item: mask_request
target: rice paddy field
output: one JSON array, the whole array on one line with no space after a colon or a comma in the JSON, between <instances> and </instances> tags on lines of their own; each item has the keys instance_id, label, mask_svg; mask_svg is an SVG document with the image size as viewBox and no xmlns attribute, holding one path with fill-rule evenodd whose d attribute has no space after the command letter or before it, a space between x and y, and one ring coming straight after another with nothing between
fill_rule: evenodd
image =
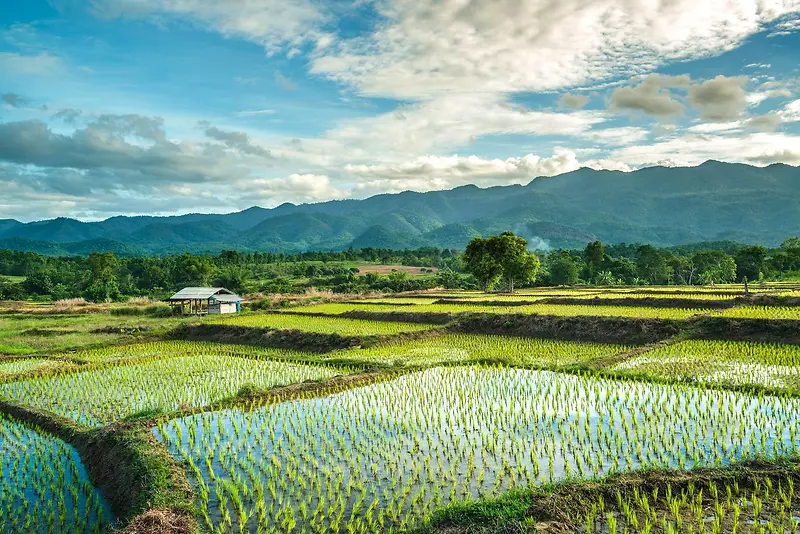
<instances>
[{"instance_id":1,"label":"rice paddy field","mask_svg":"<svg viewBox=\"0 0 800 534\"><path fill-rule=\"evenodd\" d=\"M71 532L106 532L114 521L111 509L101 494L88 479L86 470L77 452L71 446L41 430L26 425L0 412L0 472L2 476L2 485L0 489L0 532L6 533Z\"/></svg>"},{"instance_id":2,"label":"rice paddy field","mask_svg":"<svg viewBox=\"0 0 800 534\"><path fill-rule=\"evenodd\" d=\"M641 354L616 365L613 369L620 371L639 372L661 377L695 381L706 383L720 383L736 385L766 386L791 390L800 390L800 345L789 345L725 341L691 340L655 349Z\"/></svg>"},{"instance_id":3,"label":"rice paddy field","mask_svg":"<svg viewBox=\"0 0 800 534\"><path fill-rule=\"evenodd\" d=\"M350 303L331 303L321 304L287 310L284 314L310 314L314 313L336 315L352 311L375 312L385 313L390 311L418 313L448 313L452 314L469 313L499 314L504 315L515 314L528 315L532 314L562 316L632 317L639 318L683 319L707 313L709 310L698 308L670 308L635 306L571 305L547 304L538 304L510 306L471 304L421 304L413 306L403 306L392 309L380 304L364 304L354 302Z\"/></svg>"},{"instance_id":4,"label":"rice paddy field","mask_svg":"<svg viewBox=\"0 0 800 534\"><path fill-rule=\"evenodd\" d=\"M0 313L0 532L110 532L130 523L154 525L148 532L186 533L187 524L201 533L398 533L455 534L501 532L610 533L800 533L800 308L783 299L742 300L743 286L707 288L535 288L508 295L452 291L394 295L219 317L164 319L97 314ZM750 287L751 293L791 298L795 286ZM97 476L98 469L120 473L121 484ZM675 307L669 299L698 300L697 307ZM724 302L725 308L703 309L702 301ZM603 304L603 299L629 299L625 306ZM539 302L551 298L579 299L568 304ZM641 299L663 299L658 307Z\"/></svg>"},{"instance_id":5,"label":"rice paddy field","mask_svg":"<svg viewBox=\"0 0 800 534\"><path fill-rule=\"evenodd\" d=\"M263 389L310 380L319 380L332 377L341 372L333 369L265 360L256 360L218 353L199 352L172 358L157 358L93 370L76 370L60 371L50 376L10 383L0 384L0 394L12 400L61 415L88 426L99 426L113 422L142 411L173 411L181 407L201 407L234 395L246 384Z\"/></svg>"},{"instance_id":6,"label":"rice paddy field","mask_svg":"<svg viewBox=\"0 0 800 534\"><path fill-rule=\"evenodd\" d=\"M552 368L566 366L611 356L630 350L630 347L620 345L492 335L447 334L438 337L381 345L363 349L352 349L338 354L338 356L371 363L398 366L430 366L444 364L478 362L502 362L506 364L524 367Z\"/></svg>"},{"instance_id":7,"label":"rice paddy field","mask_svg":"<svg viewBox=\"0 0 800 534\"><path fill-rule=\"evenodd\" d=\"M410 323L377 321L331 317L299 317L293 314L269 313L271 314L256 314L213 320L212 322L231 325L284 330L300 330L313 333L334 334L349 336L390 335L406 332L411 332L432 329L434 325ZM308 306L310 312L316 307ZM319 306L338 306L333 304Z\"/></svg>"},{"instance_id":8,"label":"rice paddy field","mask_svg":"<svg viewBox=\"0 0 800 534\"><path fill-rule=\"evenodd\" d=\"M613 381L536 371L471 366L432 369L332 396L248 410L229 410L177 419L154 430L176 456L189 464L203 520L210 530L285 532L381 532L415 527L437 508L459 499L495 496L510 489L558 481L570 476L591 477L649 466L688 468L703 465L719 466L754 456L772 457L794 453L800 442L798 423L800 399L760 398L683 386L668 386ZM217 439L221 427L227 439Z\"/></svg>"}]
</instances>

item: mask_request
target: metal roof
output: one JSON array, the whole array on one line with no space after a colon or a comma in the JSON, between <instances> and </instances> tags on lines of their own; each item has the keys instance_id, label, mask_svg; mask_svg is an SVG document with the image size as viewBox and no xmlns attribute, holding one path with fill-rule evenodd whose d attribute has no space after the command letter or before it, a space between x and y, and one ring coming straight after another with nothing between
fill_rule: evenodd
<instances>
[{"instance_id":1,"label":"metal roof","mask_svg":"<svg viewBox=\"0 0 800 534\"><path fill-rule=\"evenodd\" d=\"M242 298L234 294L230 295L225 294L221 295L215 295L209 298L216 301L226 303L237 302L241 302Z\"/></svg>"},{"instance_id":2,"label":"metal roof","mask_svg":"<svg viewBox=\"0 0 800 534\"><path fill-rule=\"evenodd\" d=\"M169 300L201 300L210 298L213 296L232 296L237 297L234 293L224 288L218 287L188 287L181 290L171 297Z\"/></svg>"}]
</instances>

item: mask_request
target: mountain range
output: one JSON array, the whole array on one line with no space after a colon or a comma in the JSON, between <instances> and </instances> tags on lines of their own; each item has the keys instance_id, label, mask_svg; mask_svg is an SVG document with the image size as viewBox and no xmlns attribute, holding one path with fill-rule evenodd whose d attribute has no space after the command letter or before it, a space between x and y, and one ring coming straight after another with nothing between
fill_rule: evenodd
<instances>
[{"instance_id":1,"label":"mountain range","mask_svg":"<svg viewBox=\"0 0 800 534\"><path fill-rule=\"evenodd\" d=\"M214 252L227 249L291 252L373 247L400 249L430 246L462 249L473 236L494 234L509 229L527 238L532 247L574 248L596 239L609 243L648 243L662 247L698 242L727 240L776 246L788 237L800 235L800 168L779 163L764 167L709 161L696 167L650 167L628 173L584 168L557 176L534 178L529 184L480 188L471 184L450 190L377 195L363 200L350 199L299 205L287 203L271 209L256 207L229 214L193 214L166 217L146 216L119 216L95 223L63 218L24 223L11 219L0 219L0 249L28 250L48 254L87 254L93 251L112 251L121 255Z\"/></svg>"}]
</instances>

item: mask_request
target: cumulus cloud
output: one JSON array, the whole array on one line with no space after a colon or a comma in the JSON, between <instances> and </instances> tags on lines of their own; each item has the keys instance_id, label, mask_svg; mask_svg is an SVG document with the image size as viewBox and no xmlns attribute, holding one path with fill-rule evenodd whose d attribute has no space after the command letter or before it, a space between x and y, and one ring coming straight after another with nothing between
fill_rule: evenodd
<instances>
[{"instance_id":1,"label":"cumulus cloud","mask_svg":"<svg viewBox=\"0 0 800 534\"><path fill-rule=\"evenodd\" d=\"M253 144L247 133L236 131L225 131L207 122L201 122L200 125L204 130L205 135L210 138L221 142L229 148L235 149L245 154L249 154L263 158L272 158L272 154L269 150L257 145Z\"/></svg>"},{"instance_id":2,"label":"cumulus cloud","mask_svg":"<svg viewBox=\"0 0 800 534\"><path fill-rule=\"evenodd\" d=\"M743 87L749 79L744 76L728 77L720 75L713 79L705 81L689 88L689 101L701 114L703 119L713 121L728 121L738 118L744 110L747 104L747 93Z\"/></svg>"},{"instance_id":3,"label":"cumulus cloud","mask_svg":"<svg viewBox=\"0 0 800 534\"><path fill-rule=\"evenodd\" d=\"M673 98L669 88L687 88L691 81L689 75L670 76L655 74L649 74L638 85L621 87L614 90L611 95L609 109L616 111L636 111L659 117L683 114L684 109L683 105Z\"/></svg>"},{"instance_id":4,"label":"cumulus cloud","mask_svg":"<svg viewBox=\"0 0 800 534\"><path fill-rule=\"evenodd\" d=\"M564 93L559 99L559 105L563 107L575 109L580 109L584 107L589 101L588 95Z\"/></svg>"}]
</instances>

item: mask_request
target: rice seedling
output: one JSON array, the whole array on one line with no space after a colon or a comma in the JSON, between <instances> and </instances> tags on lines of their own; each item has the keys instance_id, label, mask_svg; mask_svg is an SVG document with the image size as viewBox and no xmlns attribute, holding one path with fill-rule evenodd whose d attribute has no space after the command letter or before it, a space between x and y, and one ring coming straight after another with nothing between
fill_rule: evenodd
<instances>
[{"instance_id":1,"label":"rice seedling","mask_svg":"<svg viewBox=\"0 0 800 534\"><path fill-rule=\"evenodd\" d=\"M605 357L627 351L630 347L610 344L551 340L535 338L525 338L496 335L447 334L430 339L414 340L402 343L379 345L365 349L353 349L333 354L338 358L349 358L360 361L394 365L431 366L441 364L459 362L503 362L508 365L555 368Z\"/></svg>"},{"instance_id":2,"label":"rice seedling","mask_svg":"<svg viewBox=\"0 0 800 534\"><path fill-rule=\"evenodd\" d=\"M67 355L77 360L98 363L159 357L195 355L238 355L253 358L262 358L286 360L306 359L313 358L313 354L282 349L261 348L256 346L174 340L111 346L95 349L83 350Z\"/></svg>"},{"instance_id":3,"label":"rice seedling","mask_svg":"<svg viewBox=\"0 0 800 534\"><path fill-rule=\"evenodd\" d=\"M61 361L38 358L16 358L7 360L0 361L0 379L4 379L4 376L13 375L46 369L65 365Z\"/></svg>"},{"instance_id":4,"label":"rice seedling","mask_svg":"<svg viewBox=\"0 0 800 534\"><path fill-rule=\"evenodd\" d=\"M613 370L641 372L656 376L710 383L719 383L735 385L759 385L796 390L800 387L800 346L792 345L728 341L698 340L691 340L658 348L616 365Z\"/></svg>"},{"instance_id":5,"label":"rice seedling","mask_svg":"<svg viewBox=\"0 0 800 534\"><path fill-rule=\"evenodd\" d=\"M800 307L778 306L741 306L719 312L719 315L727 317L736 318L768 319L789 320L800 320Z\"/></svg>"},{"instance_id":6,"label":"rice seedling","mask_svg":"<svg viewBox=\"0 0 800 534\"><path fill-rule=\"evenodd\" d=\"M579 533L607 533L615 529L619 532L674 533L748 534L795 533L800 530L800 495L796 488L795 478L785 477L775 480L763 476L750 480L746 487L737 481L697 481L675 488L669 483L663 491L643 492L636 490L631 494L618 494L615 500L599 499L584 512L577 514L575 521Z\"/></svg>"},{"instance_id":7,"label":"rice seedling","mask_svg":"<svg viewBox=\"0 0 800 534\"><path fill-rule=\"evenodd\" d=\"M399 307L393 310L386 310L387 306L352 302L350 303L329 303L291 309L282 313L299 315L313 313L336 315L351 311L359 311L383 313L390 311L412 311L416 313L454 313L519 314L534 314L564 316L593 316L676 319L684 319L698 314L707 313L708 310L697 308L662 308L639 306L620 306L553 304L536 304L516 306L501 306L470 304L423 304L414 306L409 310Z\"/></svg>"},{"instance_id":8,"label":"rice seedling","mask_svg":"<svg viewBox=\"0 0 800 534\"><path fill-rule=\"evenodd\" d=\"M201 524L214 532L398 532L417 525L435 510L453 501L496 495L504 491L569 478L592 478L642 467L723 466L732 461L757 456L768 458L797 453L800 400L703 389L684 385L661 385L495 367L474 366L435 368L326 397L309 397L271 405L201 413L157 425L153 432L185 466L196 492Z\"/></svg>"},{"instance_id":9,"label":"rice seedling","mask_svg":"<svg viewBox=\"0 0 800 534\"><path fill-rule=\"evenodd\" d=\"M10 383L0 384L0 395L42 409L51 411L89 426L102 426L138 412L156 410L166 412L175 410L182 406L197 407L208 405L235 394L246 384L264 389L309 380L326 379L346 371L317 366L251 359L234 355L200 352L180 357L151 359L88 371L73 370L60 371L51 376Z\"/></svg>"},{"instance_id":10,"label":"rice seedling","mask_svg":"<svg viewBox=\"0 0 800 534\"><path fill-rule=\"evenodd\" d=\"M31 428L0 412L0 472L3 478L0 487L0 532L8 533L107 532L114 520L111 510L99 492L90 482L78 453L71 446L43 431Z\"/></svg>"},{"instance_id":11,"label":"rice seedling","mask_svg":"<svg viewBox=\"0 0 800 534\"><path fill-rule=\"evenodd\" d=\"M436 326L428 324L378 321L329 317L306 316L285 312L281 313L244 315L210 321L240 326L280 329L296 329L308 332L352 336L390 335L405 332L410 332L430 329ZM345 309L351 309L361 305L335 304L324 304L317 306L309 306L301 309L311 311L315 308L323 306L341 306ZM384 311L389 311L387 306L379 305L370 305L374 308Z\"/></svg>"},{"instance_id":12,"label":"rice seedling","mask_svg":"<svg viewBox=\"0 0 800 534\"><path fill-rule=\"evenodd\" d=\"M393 304L406 305L429 304L442 297L432 295L428 297L417 296L415 297L393 297L373 298L351 301L355 303L372 304Z\"/></svg>"}]
</instances>

